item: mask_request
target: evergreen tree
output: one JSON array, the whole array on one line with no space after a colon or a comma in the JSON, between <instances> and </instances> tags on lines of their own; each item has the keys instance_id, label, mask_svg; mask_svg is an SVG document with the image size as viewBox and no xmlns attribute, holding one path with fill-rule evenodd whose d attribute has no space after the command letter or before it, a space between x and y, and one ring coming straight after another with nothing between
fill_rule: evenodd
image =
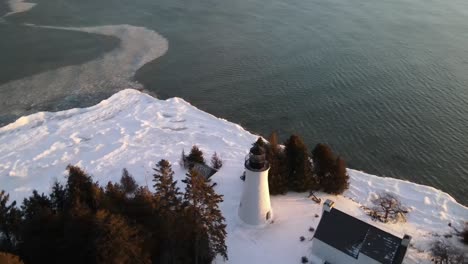
<instances>
[{"instance_id":1,"label":"evergreen tree","mask_svg":"<svg viewBox=\"0 0 468 264\"><path fill-rule=\"evenodd\" d=\"M66 188L65 205L68 211L73 208L79 210L80 208L84 208L89 209L95 212L99 206L101 191L98 185L92 181L91 177L78 167L69 165L67 168L69 172Z\"/></svg>"},{"instance_id":2,"label":"evergreen tree","mask_svg":"<svg viewBox=\"0 0 468 264\"><path fill-rule=\"evenodd\" d=\"M10 253L18 254L26 263L151 263L210 263L218 253L227 259L225 221L218 207L223 198L214 192L213 185L192 171L187 186L187 191L183 200L174 180L170 164L166 161L160 161L155 170L154 194L144 187L137 187L130 196L124 187L126 180L121 180L122 184L109 182L104 191L83 171L77 167L68 166L69 174L65 187L55 182L50 195L40 194L35 190L30 197L25 199L20 209L16 208L14 203L8 205L8 195L4 192L0 192L0 249Z\"/></svg>"},{"instance_id":3,"label":"evergreen tree","mask_svg":"<svg viewBox=\"0 0 468 264\"><path fill-rule=\"evenodd\" d=\"M0 251L13 252L15 248L18 241L19 232L21 224L21 219L22 215L21 211L16 208L16 200L9 204L9 195L3 189L0 193L0 235Z\"/></svg>"},{"instance_id":4,"label":"evergreen tree","mask_svg":"<svg viewBox=\"0 0 468 264\"><path fill-rule=\"evenodd\" d=\"M179 228L178 223L181 212L182 201L181 196L182 194L177 186L177 181L174 181L173 177L174 173L172 170L171 164L166 160L163 159L157 163L154 176L155 199L158 210L161 217L159 234L165 243L161 244L159 251L162 253L158 262L165 263L172 263L176 261L181 253L178 248L178 243L177 238L179 234L177 229Z\"/></svg>"},{"instance_id":5,"label":"evergreen tree","mask_svg":"<svg viewBox=\"0 0 468 264\"><path fill-rule=\"evenodd\" d=\"M184 197L184 203L186 206L186 211L193 224L193 257L194 263L210 263L215 258L216 254L220 254L227 261L227 247L225 243L226 235L226 227L225 220L219 208L219 204L223 201L223 196L216 193L211 185L201 176L196 171L191 170L186 176L183 182L186 183L186 187Z\"/></svg>"},{"instance_id":6,"label":"evergreen tree","mask_svg":"<svg viewBox=\"0 0 468 264\"><path fill-rule=\"evenodd\" d=\"M287 170L285 156L283 152L278 143L278 138L276 132L273 132L269 138L269 146L267 149L267 158L270 165L269 175L268 179L269 183L269 190L272 195L278 194L282 194L286 193L288 189L287 174Z\"/></svg>"},{"instance_id":7,"label":"evergreen tree","mask_svg":"<svg viewBox=\"0 0 468 264\"><path fill-rule=\"evenodd\" d=\"M155 172L153 180L154 184L153 186L156 192L155 196L158 206L165 208L172 208L172 210L180 205L181 201L181 193L177 185L177 181L173 180L174 173L171 165L169 161L162 159L157 163L156 168L153 169Z\"/></svg>"},{"instance_id":8,"label":"evergreen tree","mask_svg":"<svg viewBox=\"0 0 468 264\"><path fill-rule=\"evenodd\" d=\"M189 162L189 165L194 163L198 163L205 164L205 159L204 161L203 153L197 146L193 146L191 150L191 151L187 157L187 161Z\"/></svg>"},{"instance_id":9,"label":"evergreen tree","mask_svg":"<svg viewBox=\"0 0 468 264\"><path fill-rule=\"evenodd\" d=\"M316 183L312 173L312 168L311 163L309 159L307 148L306 146L300 137L296 135L292 135L285 143L285 150L287 158L288 172L288 181L290 189L297 192L302 192L317 188Z\"/></svg>"},{"instance_id":10,"label":"evergreen tree","mask_svg":"<svg viewBox=\"0 0 468 264\"><path fill-rule=\"evenodd\" d=\"M222 167L223 163L223 162L219 156L218 156L216 152L215 151L211 159L211 165L214 169L218 170Z\"/></svg>"},{"instance_id":11,"label":"evergreen tree","mask_svg":"<svg viewBox=\"0 0 468 264\"><path fill-rule=\"evenodd\" d=\"M312 157L314 165L314 172L320 180L321 180L327 177L333 169L334 163L335 165L336 158L331 149L328 145L322 144L317 144L312 152Z\"/></svg>"},{"instance_id":12,"label":"evergreen tree","mask_svg":"<svg viewBox=\"0 0 468 264\"><path fill-rule=\"evenodd\" d=\"M138 187L133 197L128 201L128 205L125 211L125 216L133 223L139 226L141 226L144 233L144 248L150 250L151 259L152 263L165 263L161 261L162 252L165 246L168 243L165 239L165 234L172 232L176 233L177 230L171 229L166 231L164 223L166 219L164 217L161 213L153 193L150 192L147 187Z\"/></svg>"},{"instance_id":13,"label":"evergreen tree","mask_svg":"<svg viewBox=\"0 0 468 264\"><path fill-rule=\"evenodd\" d=\"M94 244L96 255L95 263L123 263L121 264L139 263L143 264L151 262L148 252L144 250L144 239L142 235L142 231L136 227L131 227L123 217L111 213L105 210L100 210L96 212L94 224L96 238L94 240Z\"/></svg>"},{"instance_id":14,"label":"evergreen tree","mask_svg":"<svg viewBox=\"0 0 468 264\"><path fill-rule=\"evenodd\" d=\"M0 263L3 264L24 264L18 256L11 254L3 252L0 252Z\"/></svg>"},{"instance_id":15,"label":"evergreen tree","mask_svg":"<svg viewBox=\"0 0 468 264\"><path fill-rule=\"evenodd\" d=\"M27 198L25 198L21 207L23 214L26 219L31 219L37 216L46 215L48 215L52 213L53 207L52 203L49 197L44 194L40 194L35 190L33 190L33 193L31 197Z\"/></svg>"},{"instance_id":16,"label":"evergreen tree","mask_svg":"<svg viewBox=\"0 0 468 264\"><path fill-rule=\"evenodd\" d=\"M65 221L62 214L54 211L51 203L45 201L44 197L36 194L26 199L21 207L25 213L21 225L21 241L18 251L22 259L27 263L62 263L64 262L73 263L67 260L70 256L76 257L76 253L71 255L72 247L70 242L75 240L72 235L82 236L82 233L69 234L64 232Z\"/></svg>"},{"instance_id":17,"label":"evergreen tree","mask_svg":"<svg viewBox=\"0 0 468 264\"><path fill-rule=\"evenodd\" d=\"M117 183L113 183L109 181L105 188L104 195L105 193L102 203L102 207L108 210L113 213L120 214L125 214L128 207L128 200L123 188L121 184Z\"/></svg>"},{"instance_id":18,"label":"evergreen tree","mask_svg":"<svg viewBox=\"0 0 468 264\"><path fill-rule=\"evenodd\" d=\"M50 200L52 204L52 207L55 212L63 212L65 204L65 199L66 191L63 185L62 185L57 181L55 181L52 187L52 192L50 195Z\"/></svg>"},{"instance_id":19,"label":"evergreen tree","mask_svg":"<svg viewBox=\"0 0 468 264\"><path fill-rule=\"evenodd\" d=\"M124 168L122 172L122 175L120 180L120 184L125 194L128 195L134 194L134 193L138 187L138 185L133 177L128 171L128 170Z\"/></svg>"},{"instance_id":20,"label":"evergreen tree","mask_svg":"<svg viewBox=\"0 0 468 264\"><path fill-rule=\"evenodd\" d=\"M347 174L346 167L346 162L340 157L338 157L335 162L333 168L332 173L331 171L330 176L323 186L324 191L331 194L342 194L349 186L349 175Z\"/></svg>"},{"instance_id":21,"label":"evergreen tree","mask_svg":"<svg viewBox=\"0 0 468 264\"><path fill-rule=\"evenodd\" d=\"M324 144L317 144L312 153L313 157L314 167L314 173L318 178L320 187L326 192L332 194L341 194L348 188L349 184L349 175L347 174L345 161L340 157L336 158L332 151L330 147Z\"/></svg>"}]
</instances>

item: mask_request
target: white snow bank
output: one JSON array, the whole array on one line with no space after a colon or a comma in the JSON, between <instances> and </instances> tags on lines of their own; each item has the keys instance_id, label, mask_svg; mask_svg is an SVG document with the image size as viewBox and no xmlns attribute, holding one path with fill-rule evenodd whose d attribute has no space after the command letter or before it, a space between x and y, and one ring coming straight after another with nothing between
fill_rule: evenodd
<instances>
[{"instance_id":1,"label":"white snow bank","mask_svg":"<svg viewBox=\"0 0 468 264\"><path fill-rule=\"evenodd\" d=\"M115 25L79 28L57 27L37 26L29 24L29 26L100 34L117 37L121 40L119 47L94 60L78 65L68 66L48 71L0 85L3 97L9 100L2 100L2 107L5 112L16 113L22 113L26 109L38 105L45 105L59 98L63 101L89 97L101 93L113 93L127 88L142 89L142 85L132 80L136 71L145 64L165 54L168 49L168 41L156 32L147 28L128 25Z\"/></svg>"},{"instance_id":2,"label":"white snow bank","mask_svg":"<svg viewBox=\"0 0 468 264\"><path fill-rule=\"evenodd\" d=\"M0 188L9 192L13 199L21 199L29 194L33 188L46 193L54 179L64 180L65 168L68 164L79 165L93 175L95 179L104 184L110 180L117 181L120 177L121 169L125 167L132 173L140 184L151 186L151 174L155 163L163 157L173 163L177 179L183 179L185 172L177 165L182 149L188 151L193 144L198 144L205 154L208 159L214 151L218 152L224 161L224 166L212 179L218 183L216 189L225 196L221 208L227 222L229 263L300 263L301 256L309 256L313 232L308 231L309 227L316 227L320 218L314 216L321 213L321 206L306 198L306 194L293 193L282 196L274 196L271 201L274 212L274 223L262 229L245 227L238 221L237 214L243 183L239 178L243 171L244 158L256 136L239 126L201 111L179 98L159 100L137 91L128 89L122 91L92 107L52 113L43 112L24 117L0 129ZM358 206L368 204L373 195L382 191L390 191L401 197L402 202L412 209L407 224L374 224L397 235L409 234L413 236L412 247L408 254L407 263L429 263L428 249L431 242L437 238L435 234L442 235L454 232L448 223L460 229L463 221L468 219L468 208L459 204L447 194L433 188L391 178L382 178L350 169L351 183L350 188L343 196L317 195L323 199L331 198L336 202L336 207L366 221L371 222ZM299 242L299 236L305 236L306 242Z\"/></svg>"},{"instance_id":3,"label":"white snow bank","mask_svg":"<svg viewBox=\"0 0 468 264\"><path fill-rule=\"evenodd\" d=\"M6 14L5 16L8 16L17 13L25 12L28 11L33 8L36 4L36 3L25 2L24 0L9 0L8 3L9 6L12 11Z\"/></svg>"}]
</instances>

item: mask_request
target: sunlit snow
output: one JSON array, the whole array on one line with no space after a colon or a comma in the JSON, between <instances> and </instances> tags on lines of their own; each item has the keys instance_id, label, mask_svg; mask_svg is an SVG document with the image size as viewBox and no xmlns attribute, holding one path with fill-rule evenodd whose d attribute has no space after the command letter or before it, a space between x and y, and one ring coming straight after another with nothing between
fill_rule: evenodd
<instances>
[{"instance_id":1,"label":"sunlit snow","mask_svg":"<svg viewBox=\"0 0 468 264\"><path fill-rule=\"evenodd\" d=\"M272 197L272 205L274 212L274 222L264 228L254 228L245 226L238 220L237 211L244 182L238 178L243 173L244 157L257 137L239 126L201 111L179 98L160 100L135 90L126 89L90 108L75 109L54 113L42 112L20 118L15 122L0 128L0 188L10 193L13 199L20 200L36 189L40 192L47 192L55 179L65 181L65 167L69 164L81 166L102 184L119 179L123 168L127 168L140 184L151 186L152 169L157 161L164 158L172 162L178 180L183 179L185 172L178 164L182 149L188 150L196 143L204 152L207 159L216 151L224 161L224 166L212 178L218 183L215 190L225 196L221 208L227 220L229 263L299 263L302 256L310 256L312 232L308 231L309 227L316 227L320 219L321 206L308 199L306 193L293 193ZM413 236L412 245L407 255L406 263L430 263L428 249L437 234L442 235L454 232L448 224L461 230L464 220L468 220L468 208L457 203L451 196L434 188L391 178L378 177L354 170L348 170L351 177L350 189L342 196L335 196L318 193L322 201L328 198L334 200L337 208L400 236L407 233ZM403 203L411 209L406 224L379 224L371 221L363 212L359 205L369 205L372 198L383 190L397 194ZM299 236L305 236L306 240L300 243Z\"/></svg>"}]
</instances>

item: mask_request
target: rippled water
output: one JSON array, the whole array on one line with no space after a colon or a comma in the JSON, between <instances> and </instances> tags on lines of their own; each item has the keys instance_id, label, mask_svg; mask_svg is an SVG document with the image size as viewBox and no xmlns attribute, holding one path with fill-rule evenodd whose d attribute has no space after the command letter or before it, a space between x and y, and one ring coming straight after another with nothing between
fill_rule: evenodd
<instances>
[{"instance_id":1,"label":"rippled water","mask_svg":"<svg viewBox=\"0 0 468 264\"><path fill-rule=\"evenodd\" d=\"M301 134L311 148L318 142L327 142L347 160L350 167L381 175L396 177L434 186L448 192L463 204L468 204L468 2L463 0L390 0L386 1L366 0L241 0L237 1L125 0L118 1L40 0L39 5L29 12L8 17L7 21L14 25L25 22L61 26L92 26L114 24L127 24L147 27L160 33L169 40L169 50L166 55L146 65L137 72L135 79L162 98L177 96L185 98L201 109L241 124L250 130L267 135L277 129L283 138L292 133ZM77 50L71 43L82 37L76 36L62 46ZM82 105L87 102L71 102L62 108ZM45 39L36 36L33 42L44 43Z\"/></svg>"}]
</instances>

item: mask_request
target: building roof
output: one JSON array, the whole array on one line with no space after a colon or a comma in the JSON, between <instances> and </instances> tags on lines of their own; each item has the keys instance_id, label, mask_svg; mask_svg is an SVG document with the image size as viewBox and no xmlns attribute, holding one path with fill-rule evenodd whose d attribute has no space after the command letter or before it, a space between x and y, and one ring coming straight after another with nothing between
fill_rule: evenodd
<instances>
[{"instance_id":1,"label":"building roof","mask_svg":"<svg viewBox=\"0 0 468 264\"><path fill-rule=\"evenodd\" d=\"M192 169L196 171L202 176L206 179L208 179L217 172L217 170L205 164L201 163L193 163L193 165Z\"/></svg>"},{"instance_id":2,"label":"building roof","mask_svg":"<svg viewBox=\"0 0 468 264\"><path fill-rule=\"evenodd\" d=\"M407 248L401 245L402 239L347 214L339 210L332 208L329 212L325 210L315 233L314 237L352 257L357 259L360 253L364 254L369 257L384 264L401 264Z\"/></svg>"}]
</instances>

